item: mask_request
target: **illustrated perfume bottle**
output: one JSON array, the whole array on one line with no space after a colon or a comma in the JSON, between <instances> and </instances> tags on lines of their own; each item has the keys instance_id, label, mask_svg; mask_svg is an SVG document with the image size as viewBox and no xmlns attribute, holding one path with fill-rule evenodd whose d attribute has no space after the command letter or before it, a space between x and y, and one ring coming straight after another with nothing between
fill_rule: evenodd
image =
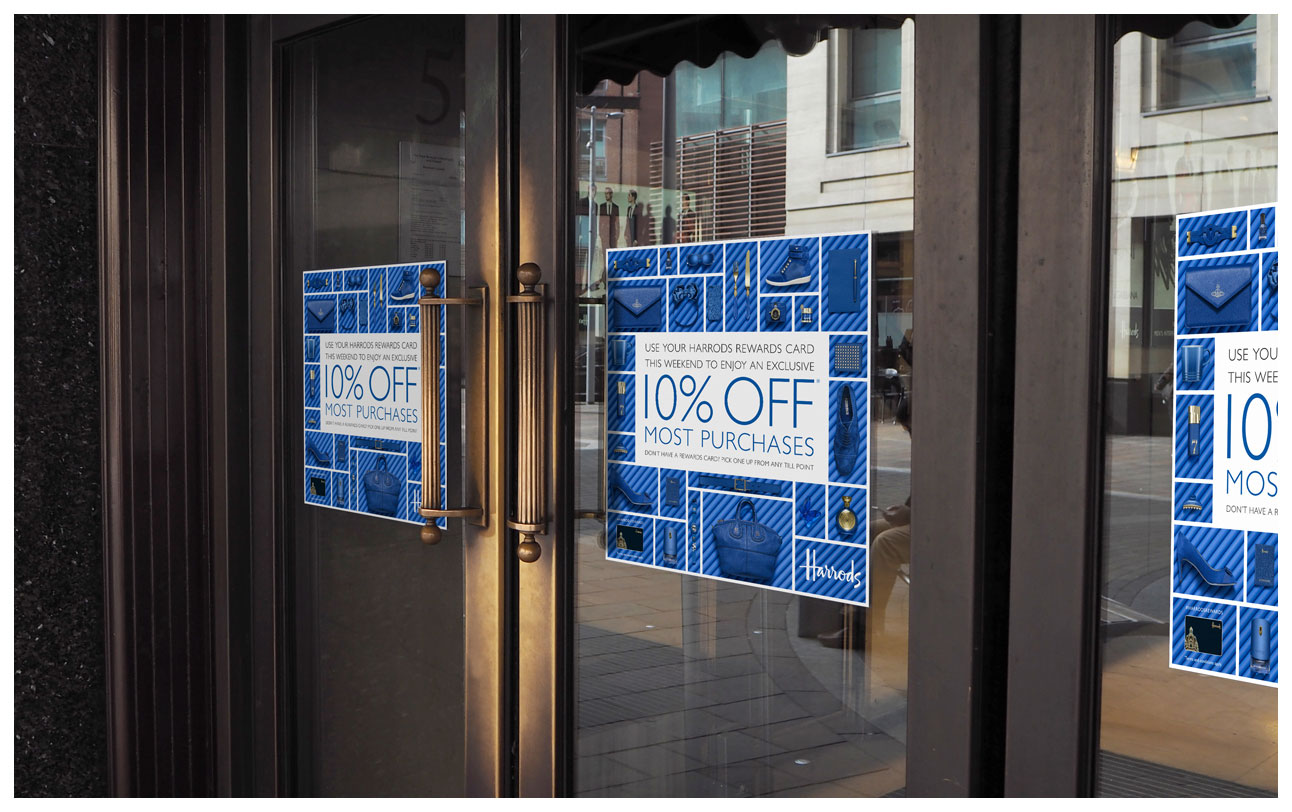
<instances>
[{"instance_id":1,"label":"illustrated perfume bottle","mask_svg":"<svg viewBox=\"0 0 1292 812\"><path fill-rule=\"evenodd\" d=\"M1190 457L1197 456L1200 452L1200 429L1201 407L1197 405L1190 405L1188 408L1188 454Z\"/></svg>"},{"instance_id":2,"label":"illustrated perfume bottle","mask_svg":"<svg viewBox=\"0 0 1292 812\"><path fill-rule=\"evenodd\" d=\"M1262 617L1255 617L1251 625L1251 669L1255 674L1268 675L1270 670L1270 645L1268 620Z\"/></svg>"},{"instance_id":3,"label":"illustrated perfume bottle","mask_svg":"<svg viewBox=\"0 0 1292 812\"><path fill-rule=\"evenodd\" d=\"M1258 241L1263 241L1267 239L1266 212L1260 212L1260 221L1258 229Z\"/></svg>"},{"instance_id":4,"label":"illustrated perfume bottle","mask_svg":"<svg viewBox=\"0 0 1292 812\"><path fill-rule=\"evenodd\" d=\"M676 563L677 557L677 544L675 531L672 527L666 528L665 540L663 546L663 558L665 562L671 564Z\"/></svg>"},{"instance_id":5,"label":"illustrated perfume bottle","mask_svg":"<svg viewBox=\"0 0 1292 812\"><path fill-rule=\"evenodd\" d=\"M843 507L836 516L836 523L840 531L845 535L850 535L855 529L857 525L857 517L850 507L852 497L846 495L842 497Z\"/></svg>"}]
</instances>

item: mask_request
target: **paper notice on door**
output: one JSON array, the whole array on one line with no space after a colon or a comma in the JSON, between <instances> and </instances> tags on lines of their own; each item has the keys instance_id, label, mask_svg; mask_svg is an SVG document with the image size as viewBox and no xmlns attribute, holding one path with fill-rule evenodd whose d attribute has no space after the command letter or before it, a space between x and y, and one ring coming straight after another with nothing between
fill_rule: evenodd
<instances>
[{"instance_id":1,"label":"paper notice on door","mask_svg":"<svg viewBox=\"0 0 1292 812\"><path fill-rule=\"evenodd\" d=\"M399 174L399 255L400 261L412 261L447 258L448 275L461 276L464 263L463 150L457 147L407 142L401 142Z\"/></svg>"}]
</instances>

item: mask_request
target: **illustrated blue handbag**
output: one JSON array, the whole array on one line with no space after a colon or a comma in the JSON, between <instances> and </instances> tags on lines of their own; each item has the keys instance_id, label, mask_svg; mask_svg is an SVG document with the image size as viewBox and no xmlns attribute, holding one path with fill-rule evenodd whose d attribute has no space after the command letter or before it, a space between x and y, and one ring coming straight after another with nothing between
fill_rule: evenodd
<instances>
[{"instance_id":1,"label":"illustrated blue handbag","mask_svg":"<svg viewBox=\"0 0 1292 812\"><path fill-rule=\"evenodd\" d=\"M862 272L860 267L861 253L859 249L837 249L829 251L827 257L828 291L827 306L830 313L857 313L861 311L861 276Z\"/></svg>"},{"instance_id":2,"label":"illustrated blue handbag","mask_svg":"<svg viewBox=\"0 0 1292 812\"><path fill-rule=\"evenodd\" d=\"M306 306L307 315L306 324L306 331L313 333L330 333L335 332L336 324L336 300L332 298L326 299L312 299L307 301Z\"/></svg>"},{"instance_id":3,"label":"illustrated blue handbag","mask_svg":"<svg viewBox=\"0 0 1292 812\"><path fill-rule=\"evenodd\" d=\"M612 322L616 331L639 330L660 330L663 310L662 302L664 289L661 285L647 287L623 287L615 289L611 294L612 304Z\"/></svg>"},{"instance_id":4,"label":"illustrated blue handbag","mask_svg":"<svg viewBox=\"0 0 1292 812\"><path fill-rule=\"evenodd\" d=\"M712 528L713 542L718 554L720 568L724 576L766 584L770 584L782 542L780 535L770 528L757 521L754 505L749 499L740 501L737 511L737 518L717 521ZM750 519L740 518L747 506L750 514Z\"/></svg>"},{"instance_id":5,"label":"illustrated blue handbag","mask_svg":"<svg viewBox=\"0 0 1292 812\"><path fill-rule=\"evenodd\" d=\"M1185 326L1189 329L1208 329L1249 326L1252 316L1250 289L1253 276L1250 267L1197 269L1184 272Z\"/></svg>"},{"instance_id":6,"label":"illustrated blue handbag","mask_svg":"<svg viewBox=\"0 0 1292 812\"><path fill-rule=\"evenodd\" d=\"M396 514L400 490L399 484L396 478L387 471L387 460L383 455L378 460L375 468L364 475L363 481L369 512L392 517Z\"/></svg>"}]
</instances>

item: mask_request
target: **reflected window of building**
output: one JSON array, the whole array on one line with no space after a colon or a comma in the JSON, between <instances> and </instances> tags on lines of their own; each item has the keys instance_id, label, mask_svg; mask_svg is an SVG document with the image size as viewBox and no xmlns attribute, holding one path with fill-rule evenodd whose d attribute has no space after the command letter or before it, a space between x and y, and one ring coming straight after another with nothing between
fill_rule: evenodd
<instances>
[{"instance_id":1,"label":"reflected window of building","mask_svg":"<svg viewBox=\"0 0 1292 812\"><path fill-rule=\"evenodd\" d=\"M1150 84L1145 89L1144 98L1146 111L1167 110L1249 100L1256 98L1257 46L1257 15L1249 15L1241 24L1229 29L1221 29L1199 22L1189 23L1174 37L1154 42L1154 47L1144 49L1144 57L1147 61L1144 78Z\"/></svg>"},{"instance_id":2,"label":"reflected window of building","mask_svg":"<svg viewBox=\"0 0 1292 812\"><path fill-rule=\"evenodd\" d=\"M745 59L725 52L710 67L700 68L689 62L682 63L675 71L676 92L677 134L683 137L691 135L779 120L786 118L786 53L773 42L765 46L753 58Z\"/></svg>"},{"instance_id":3,"label":"reflected window of building","mask_svg":"<svg viewBox=\"0 0 1292 812\"><path fill-rule=\"evenodd\" d=\"M850 31L840 37L843 60L839 73L840 88L838 134L838 151L861 149L899 143L901 139L900 124L902 56L902 31L898 29L867 29Z\"/></svg>"}]
</instances>

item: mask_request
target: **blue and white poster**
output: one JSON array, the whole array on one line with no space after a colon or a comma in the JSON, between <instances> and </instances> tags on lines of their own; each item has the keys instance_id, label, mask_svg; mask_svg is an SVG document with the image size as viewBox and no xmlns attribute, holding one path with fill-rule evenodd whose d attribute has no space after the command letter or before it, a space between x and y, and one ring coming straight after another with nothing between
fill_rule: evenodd
<instances>
[{"instance_id":1,"label":"blue and white poster","mask_svg":"<svg viewBox=\"0 0 1292 812\"><path fill-rule=\"evenodd\" d=\"M1182 215L1177 218L1172 534L1171 666L1251 682L1278 684L1278 536L1281 477L1277 435L1279 431L1278 261L1275 205Z\"/></svg>"},{"instance_id":2,"label":"blue and white poster","mask_svg":"<svg viewBox=\"0 0 1292 812\"><path fill-rule=\"evenodd\" d=\"M856 233L623 249L607 251L606 474L608 555L609 559L862 605L868 604L870 430L869 424L870 368L871 235Z\"/></svg>"},{"instance_id":3,"label":"blue and white poster","mask_svg":"<svg viewBox=\"0 0 1292 812\"><path fill-rule=\"evenodd\" d=\"M445 262L424 263L309 271L303 279L304 369L304 490L306 503L424 525L418 511L422 498L422 369L419 297L432 294L418 282L422 268L436 268L441 274L440 288L433 295L443 296ZM444 367L440 364L440 488L444 482L445 438ZM444 336L441 328L439 358L444 359Z\"/></svg>"}]
</instances>

